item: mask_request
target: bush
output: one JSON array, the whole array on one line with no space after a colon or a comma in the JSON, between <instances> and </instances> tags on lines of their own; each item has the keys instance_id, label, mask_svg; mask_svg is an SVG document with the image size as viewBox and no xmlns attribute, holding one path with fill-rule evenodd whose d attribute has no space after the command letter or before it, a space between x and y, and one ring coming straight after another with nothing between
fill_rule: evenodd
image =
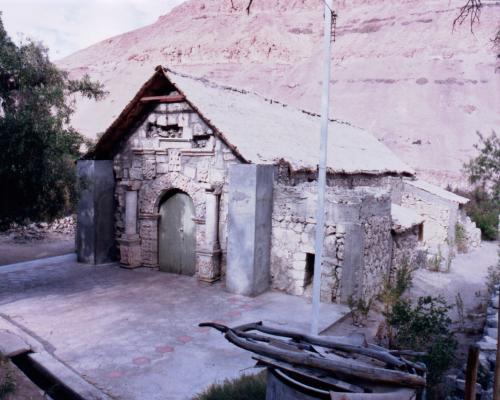
<instances>
[{"instance_id":1,"label":"bush","mask_svg":"<svg viewBox=\"0 0 500 400\"><path fill-rule=\"evenodd\" d=\"M500 203L493 198L494 197L482 187L478 187L471 191L454 191L458 194L469 199L469 203L464 206L466 213L481 231L483 240L496 240L498 236L498 217L500 213Z\"/></svg>"},{"instance_id":2,"label":"bush","mask_svg":"<svg viewBox=\"0 0 500 400\"><path fill-rule=\"evenodd\" d=\"M451 308L442 297L418 297L417 305L413 306L408 300L400 299L393 307L387 318L387 322L395 330L394 343L395 347L401 349L411 349L417 351L425 351L428 355L418 358L427 365L428 371L427 379L429 387L433 387L441 381L443 374L453 360L457 344L450 329L451 320L448 316L448 312Z\"/></svg>"},{"instance_id":3,"label":"bush","mask_svg":"<svg viewBox=\"0 0 500 400\"><path fill-rule=\"evenodd\" d=\"M221 384L213 384L203 392L192 399L195 400L265 400L266 396L266 372L264 371L255 375L245 375L239 378L232 380L226 380Z\"/></svg>"},{"instance_id":4,"label":"bush","mask_svg":"<svg viewBox=\"0 0 500 400\"><path fill-rule=\"evenodd\" d=\"M500 212L500 136L499 138L494 130L489 137L485 137L478 132L479 143L474 146L478 153L476 157L472 159L464 165L464 170L468 177L470 183L476 187L471 192L459 193L472 200L465 206L467 213L481 230L483 239L490 240L495 240L498 236L498 216Z\"/></svg>"},{"instance_id":5,"label":"bush","mask_svg":"<svg viewBox=\"0 0 500 400\"><path fill-rule=\"evenodd\" d=\"M10 369L9 368L7 361L0 356L0 400L4 399L10 394L14 393L16 390L16 384L14 378Z\"/></svg>"}]
</instances>

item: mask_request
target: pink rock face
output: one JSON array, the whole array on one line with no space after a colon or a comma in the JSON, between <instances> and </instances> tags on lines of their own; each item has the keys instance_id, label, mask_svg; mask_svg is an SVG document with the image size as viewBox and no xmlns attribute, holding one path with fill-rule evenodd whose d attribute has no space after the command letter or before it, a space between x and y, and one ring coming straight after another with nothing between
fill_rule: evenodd
<instances>
[{"instance_id":1,"label":"pink rock face","mask_svg":"<svg viewBox=\"0 0 500 400\"><path fill-rule=\"evenodd\" d=\"M150 364L151 361L149 357L138 357L133 359L133 364L140 366Z\"/></svg>"},{"instance_id":2,"label":"pink rock face","mask_svg":"<svg viewBox=\"0 0 500 400\"><path fill-rule=\"evenodd\" d=\"M331 115L369 130L426 178L438 183L459 183L462 163L472 155L477 131L487 134L500 124L498 78L495 52L491 43L499 20L500 8L498 4L486 4L481 15L481 23L472 35L467 24L452 31L452 23L463 1L405 0L341 0L335 2L339 16L337 23L336 40L332 48ZM102 104L79 99L78 110L73 119L74 126L91 138L105 130L159 64L194 75L201 75L220 83L253 90L301 108L318 111L320 102L321 48L323 10L320 0L254 0L249 16L244 10L247 0L234 0L236 10L231 9L230 1L189 0L149 26L106 40L57 62L74 76L88 74L104 83L110 94ZM335 140L335 132L331 132L331 140Z\"/></svg>"},{"instance_id":3,"label":"pink rock face","mask_svg":"<svg viewBox=\"0 0 500 400\"><path fill-rule=\"evenodd\" d=\"M164 346L159 346L155 348L156 352L161 354L170 353L174 351L174 347L167 345L162 345Z\"/></svg>"}]
</instances>

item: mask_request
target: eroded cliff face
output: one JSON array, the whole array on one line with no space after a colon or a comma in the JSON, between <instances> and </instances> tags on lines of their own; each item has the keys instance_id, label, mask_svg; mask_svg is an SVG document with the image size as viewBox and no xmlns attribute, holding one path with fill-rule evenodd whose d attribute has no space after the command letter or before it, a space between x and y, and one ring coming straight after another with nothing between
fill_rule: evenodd
<instances>
[{"instance_id":1,"label":"eroded cliff face","mask_svg":"<svg viewBox=\"0 0 500 400\"><path fill-rule=\"evenodd\" d=\"M333 117L351 122L370 131L391 148L405 161L417 169L422 177L441 184L460 184L461 164L472 155L477 131L488 134L500 125L500 69L491 40L500 23L500 1L486 2L481 17L481 22L472 35L467 25L452 30L452 23L463 0L343 0L334 2L339 15L332 57L331 110ZM105 84L111 93L104 102L94 103L79 99L74 125L91 138L106 129L158 64L195 75L201 75L218 82L248 89L299 107L315 111L319 109L321 66L321 46L323 10L321 0L254 0L249 15L245 11L247 0L229 0L189 0L151 25L101 42L59 61L59 65L77 76L87 73Z\"/></svg>"}]
</instances>

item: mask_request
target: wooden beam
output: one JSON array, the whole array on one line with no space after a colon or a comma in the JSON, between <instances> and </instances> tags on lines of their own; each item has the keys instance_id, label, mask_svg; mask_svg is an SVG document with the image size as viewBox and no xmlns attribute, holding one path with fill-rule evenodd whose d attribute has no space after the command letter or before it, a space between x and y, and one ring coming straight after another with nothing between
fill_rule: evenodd
<instances>
[{"instance_id":1,"label":"wooden beam","mask_svg":"<svg viewBox=\"0 0 500 400\"><path fill-rule=\"evenodd\" d=\"M155 102L158 103L176 103L186 101L185 96L181 95L164 95L162 96L149 96L143 97L140 99L141 103Z\"/></svg>"}]
</instances>

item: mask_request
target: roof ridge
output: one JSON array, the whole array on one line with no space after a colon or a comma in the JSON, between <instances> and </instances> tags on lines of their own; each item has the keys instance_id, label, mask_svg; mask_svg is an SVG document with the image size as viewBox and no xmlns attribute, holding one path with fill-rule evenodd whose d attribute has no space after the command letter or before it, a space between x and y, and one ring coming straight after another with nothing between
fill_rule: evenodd
<instances>
[{"instance_id":1,"label":"roof ridge","mask_svg":"<svg viewBox=\"0 0 500 400\"><path fill-rule=\"evenodd\" d=\"M256 96L269 103L280 105L284 108L289 108L317 118L321 117L320 113L313 112L309 110L298 108L274 99L265 96L257 92L251 91L245 89L237 88L233 86L219 84L204 77L196 76L176 71L168 67L161 67L165 71L172 74L189 79L200 82L212 88L226 90L242 94L248 94ZM362 128L351 123L350 122L333 118L329 118L329 121L348 126L358 129L363 130Z\"/></svg>"}]
</instances>

